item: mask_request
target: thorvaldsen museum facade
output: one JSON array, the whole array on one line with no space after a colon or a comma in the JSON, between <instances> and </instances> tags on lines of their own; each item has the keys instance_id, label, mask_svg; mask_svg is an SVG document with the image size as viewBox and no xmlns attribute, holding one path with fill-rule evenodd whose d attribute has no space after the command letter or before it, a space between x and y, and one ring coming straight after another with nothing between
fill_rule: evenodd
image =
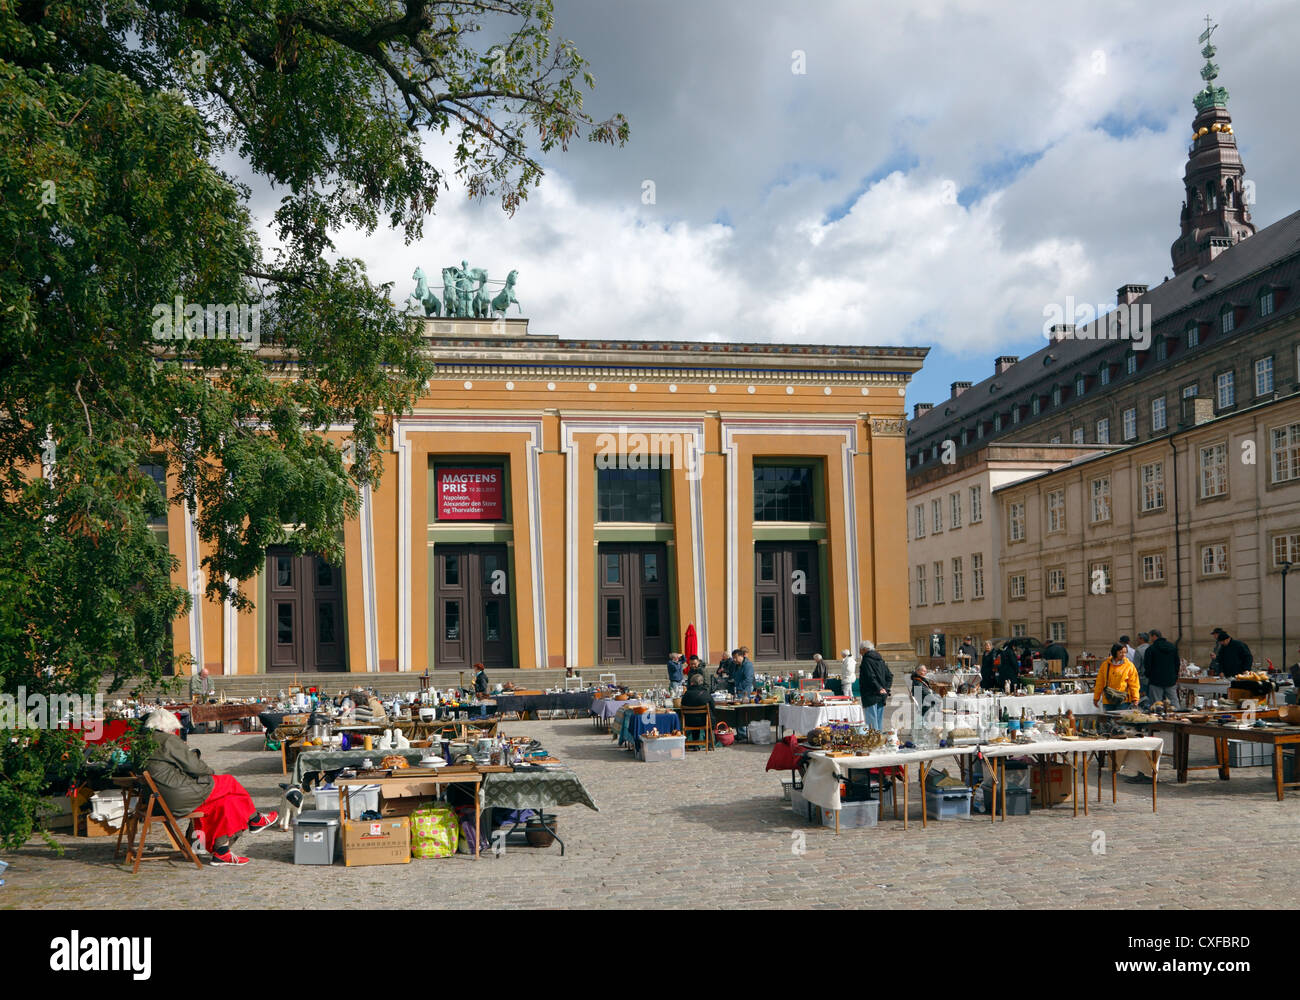
<instances>
[{"instance_id":1,"label":"thorvaldsen museum facade","mask_svg":"<svg viewBox=\"0 0 1300 1000\"><path fill-rule=\"evenodd\" d=\"M743 643L766 665L835 654L865 638L900 657L909 654L904 448L904 389L925 358L926 349L661 342L579 342L528 333L527 320L421 319L437 372L415 412L396 420L381 485L362 494L359 518L346 523L342 566L272 548L259 578L238 582L257 607L249 614L196 598L196 612L175 623L175 653L192 655L215 675L330 671L387 672L494 667L553 668L665 662L691 624L710 661ZM171 507L166 528L170 549L180 560L175 579L198 596L203 549L185 506Z\"/></svg>"}]
</instances>

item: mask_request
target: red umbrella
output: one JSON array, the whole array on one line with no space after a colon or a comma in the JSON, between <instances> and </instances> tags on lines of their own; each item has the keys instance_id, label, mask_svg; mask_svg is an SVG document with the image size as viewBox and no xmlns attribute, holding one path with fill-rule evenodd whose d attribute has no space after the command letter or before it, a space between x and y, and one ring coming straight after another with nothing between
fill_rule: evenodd
<instances>
[{"instance_id":1,"label":"red umbrella","mask_svg":"<svg viewBox=\"0 0 1300 1000\"><path fill-rule=\"evenodd\" d=\"M683 650L684 655L688 658L699 655L698 648L698 640L695 627L693 623L688 625L685 635Z\"/></svg>"}]
</instances>

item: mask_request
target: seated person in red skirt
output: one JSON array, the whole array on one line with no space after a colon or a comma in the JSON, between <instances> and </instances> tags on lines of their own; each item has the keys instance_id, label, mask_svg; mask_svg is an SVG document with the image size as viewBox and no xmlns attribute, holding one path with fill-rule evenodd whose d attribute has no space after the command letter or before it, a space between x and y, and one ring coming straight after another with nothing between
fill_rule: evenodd
<instances>
[{"instance_id":1,"label":"seated person in red skirt","mask_svg":"<svg viewBox=\"0 0 1300 1000\"><path fill-rule=\"evenodd\" d=\"M146 728L153 730L156 747L146 763L146 770L152 777L170 811L178 818L200 808L204 814L193 822L199 838L198 848L210 850L213 865L245 865L249 859L235 855L231 849L235 839L245 830L254 833L271 826L278 818L278 812L259 813L247 791L233 776L215 774L177 734L181 728L181 721L171 712L159 710L150 714L145 721Z\"/></svg>"}]
</instances>

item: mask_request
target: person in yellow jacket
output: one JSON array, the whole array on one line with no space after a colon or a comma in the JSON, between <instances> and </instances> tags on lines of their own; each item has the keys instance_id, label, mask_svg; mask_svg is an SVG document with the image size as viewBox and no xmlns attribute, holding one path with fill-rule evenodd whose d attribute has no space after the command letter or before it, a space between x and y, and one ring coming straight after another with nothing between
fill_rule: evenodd
<instances>
[{"instance_id":1,"label":"person in yellow jacket","mask_svg":"<svg viewBox=\"0 0 1300 1000\"><path fill-rule=\"evenodd\" d=\"M1094 689L1094 705L1101 705L1106 687L1124 693L1124 702L1119 705L1107 705L1106 708L1115 708L1130 707L1138 702L1140 695L1140 685L1138 673L1133 663L1125 654L1125 645L1116 642L1111 648L1110 656L1100 665Z\"/></svg>"}]
</instances>

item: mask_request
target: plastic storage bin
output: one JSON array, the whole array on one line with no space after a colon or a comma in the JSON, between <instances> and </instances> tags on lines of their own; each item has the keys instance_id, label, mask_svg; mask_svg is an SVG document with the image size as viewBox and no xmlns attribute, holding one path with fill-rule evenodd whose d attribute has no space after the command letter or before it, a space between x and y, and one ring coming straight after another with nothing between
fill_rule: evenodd
<instances>
[{"instance_id":1,"label":"plastic storage bin","mask_svg":"<svg viewBox=\"0 0 1300 1000\"><path fill-rule=\"evenodd\" d=\"M655 739L642 739L640 754L643 762L658 762L685 759L685 736L676 737L662 737Z\"/></svg>"},{"instance_id":2,"label":"plastic storage bin","mask_svg":"<svg viewBox=\"0 0 1300 1000\"><path fill-rule=\"evenodd\" d=\"M1017 788L1008 784L1006 792L1006 815L1011 816L1028 815L1030 811L1031 789L1027 787ZM992 788L985 786L983 790L983 810L986 815L992 813L993 803ZM1002 806L998 801L998 810L1000 815Z\"/></svg>"},{"instance_id":3,"label":"plastic storage bin","mask_svg":"<svg viewBox=\"0 0 1300 1000\"><path fill-rule=\"evenodd\" d=\"M333 865L339 846L339 816L336 807L333 811L325 810L304 810L294 819L294 865Z\"/></svg>"},{"instance_id":4,"label":"plastic storage bin","mask_svg":"<svg viewBox=\"0 0 1300 1000\"><path fill-rule=\"evenodd\" d=\"M813 810L819 808L814 806L804 797L799 789L791 789L791 796L792 810L796 816L803 820L807 821L813 819Z\"/></svg>"},{"instance_id":5,"label":"plastic storage bin","mask_svg":"<svg viewBox=\"0 0 1300 1000\"><path fill-rule=\"evenodd\" d=\"M839 812L838 829L853 828L876 827L879 816L880 799L870 801L844 802ZM836 828L836 810L826 809L819 809L823 826Z\"/></svg>"},{"instance_id":6,"label":"plastic storage bin","mask_svg":"<svg viewBox=\"0 0 1300 1000\"><path fill-rule=\"evenodd\" d=\"M943 820L966 817L970 817L971 795L971 789L948 791L937 793L926 791L926 805L928 818Z\"/></svg>"},{"instance_id":7,"label":"plastic storage bin","mask_svg":"<svg viewBox=\"0 0 1300 1000\"><path fill-rule=\"evenodd\" d=\"M349 800L349 817L358 819L363 812L369 810L380 811L380 785L366 785L364 786L350 786L348 790ZM333 811L337 815L339 808L339 790L333 786L314 789L315 810L320 811Z\"/></svg>"},{"instance_id":8,"label":"plastic storage bin","mask_svg":"<svg viewBox=\"0 0 1300 1000\"><path fill-rule=\"evenodd\" d=\"M1240 740L1228 740L1229 756L1229 767L1265 766L1272 763L1272 747L1266 744Z\"/></svg>"}]
</instances>

